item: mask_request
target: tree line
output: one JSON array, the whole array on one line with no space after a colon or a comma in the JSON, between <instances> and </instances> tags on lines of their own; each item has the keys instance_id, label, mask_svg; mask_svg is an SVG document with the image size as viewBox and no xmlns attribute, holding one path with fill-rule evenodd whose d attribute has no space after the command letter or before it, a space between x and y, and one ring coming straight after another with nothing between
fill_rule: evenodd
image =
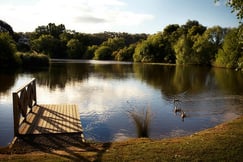
<instances>
[{"instance_id":1,"label":"tree line","mask_svg":"<svg viewBox=\"0 0 243 162\"><path fill-rule=\"evenodd\" d=\"M13 65L17 62L27 62L26 64L31 66L33 61L36 56L41 56L42 60L46 60L43 56L50 58L75 59L85 59L108 60L124 61L145 62L170 63L179 64L188 64L212 66L231 68L243 69L243 25L241 21L243 16L242 9L242 1L234 0L227 3L232 9L232 12L236 12L237 17L240 22L238 28L224 28L217 26L208 28L195 20L188 20L184 25L172 24L165 27L162 31L152 35L146 34L136 34L109 32L90 34L81 33L66 29L64 24L55 25L55 23L51 23L37 27L34 32L24 33L15 33L10 25L5 22L0 20L0 65L8 64ZM24 42L19 40L25 39ZM18 55L14 54L18 51Z\"/></svg>"},{"instance_id":2,"label":"tree line","mask_svg":"<svg viewBox=\"0 0 243 162\"><path fill-rule=\"evenodd\" d=\"M64 25L60 24L61 25L55 25L54 23L50 23L46 26L40 26L36 28L35 32L28 34L31 41L30 46L31 49L40 52L42 52L48 55L52 58L57 58L80 59L88 59L111 60L115 60L115 56L111 54L114 52L132 44L136 43L141 40L147 38L147 34L136 34L120 33L108 32L93 34L88 34L76 32L74 31L66 30ZM126 59L122 61L127 61Z\"/></svg>"}]
</instances>

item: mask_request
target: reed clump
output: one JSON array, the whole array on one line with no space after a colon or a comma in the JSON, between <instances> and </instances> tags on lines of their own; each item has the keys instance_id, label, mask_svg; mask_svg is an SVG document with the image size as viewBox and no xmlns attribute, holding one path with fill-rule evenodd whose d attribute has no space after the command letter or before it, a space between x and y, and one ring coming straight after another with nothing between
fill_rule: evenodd
<instances>
[{"instance_id":1,"label":"reed clump","mask_svg":"<svg viewBox=\"0 0 243 162\"><path fill-rule=\"evenodd\" d=\"M137 133L138 138L148 138L149 136L151 120L152 116L150 107L147 107L146 110L140 111L140 112L135 110L129 111L128 111L131 118L134 122L136 127Z\"/></svg>"}]
</instances>

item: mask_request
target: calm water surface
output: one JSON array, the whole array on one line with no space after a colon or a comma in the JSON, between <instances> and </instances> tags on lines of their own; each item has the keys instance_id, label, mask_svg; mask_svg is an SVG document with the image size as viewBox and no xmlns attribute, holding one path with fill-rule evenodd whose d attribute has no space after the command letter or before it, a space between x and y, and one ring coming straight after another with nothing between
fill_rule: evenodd
<instances>
[{"instance_id":1,"label":"calm water surface","mask_svg":"<svg viewBox=\"0 0 243 162\"><path fill-rule=\"evenodd\" d=\"M151 110L152 116L150 131L150 137L156 139L168 137L187 135L203 129L209 128L243 114L243 73L230 70L214 68L207 68L191 66L169 66L141 64L123 63L100 61L73 61L69 62L57 60L52 63L50 68L25 72L4 70L0 70L0 146L5 146L13 139L13 122L12 101L11 92L20 87L34 77L37 79L37 95L38 103L55 103L59 104L66 103L76 103L79 107L80 117L84 131L85 138L89 140L103 141L113 141L136 137L136 128L128 112L133 111L143 112L148 106ZM187 117L182 121L179 115L173 113L173 98L177 97L180 101L179 107L186 111Z\"/></svg>"}]
</instances>

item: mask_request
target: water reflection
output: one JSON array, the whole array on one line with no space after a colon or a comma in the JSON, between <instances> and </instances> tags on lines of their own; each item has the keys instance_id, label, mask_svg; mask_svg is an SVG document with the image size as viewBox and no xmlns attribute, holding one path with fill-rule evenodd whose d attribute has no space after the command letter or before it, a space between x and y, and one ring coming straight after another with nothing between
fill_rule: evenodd
<instances>
[{"instance_id":1,"label":"water reflection","mask_svg":"<svg viewBox=\"0 0 243 162\"><path fill-rule=\"evenodd\" d=\"M243 94L243 84L242 80L243 74L242 72L239 72L227 69L219 69L213 68L215 69L212 69L213 74L215 78L216 85L218 85L221 90L226 94L229 94L233 92L235 94Z\"/></svg>"},{"instance_id":2,"label":"water reflection","mask_svg":"<svg viewBox=\"0 0 243 162\"><path fill-rule=\"evenodd\" d=\"M203 91L209 86L213 86L214 84L213 82L214 76L211 75L211 68L204 67L186 66L165 66L161 69L161 65L150 65L146 64L142 66L138 64L134 66L135 75L136 74L138 78L144 81L148 84L155 87L156 89L160 89L162 94L167 98L171 99L171 96L182 94L186 92L191 95L196 94L197 94Z\"/></svg>"},{"instance_id":3,"label":"water reflection","mask_svg":"<svg viewBox=\"0 0 243 162\"><path fill-rule=\"evenodd\" d=\"M10 88L14 86L15 81L16 77L16 72L11 70L0 70L0 95L8 92Z\"/></svg>"},{"instance_id":4,"label":"water reflection","mask_svg":"<svg viewBox=\"0 0 243 162\"><path fill-rule=\"evenodd\" d=\"M236 117L242 114L243 77L242 73L230 70L211 68L206 68L191 66L168 66L144 64L119 63L109 62L94 62L86 61L78 62L76 61L69 63L61 61L54 61L48 69L42 69L41 71L17 72L0 71L1 86L0 87L0 133L1 131L0 145L4 145L9 141L12 134L12 109L11 92L33 77L37 78L37 94L39 103L71 103L78 104L80 111L81 121L85 131L85 135L87 139L102 141L122 140L132 137L136 137L135 127L127 112L132 109L143 109L149 106L153 114L150 136L153 138L161 138L189 134L196 131L211 127L222 122ZM183 123L180 117L176 116L173 111L173 101L174 96L182 101L179 106L186 112L187 116Z\"/></svg>"}]
</instances>

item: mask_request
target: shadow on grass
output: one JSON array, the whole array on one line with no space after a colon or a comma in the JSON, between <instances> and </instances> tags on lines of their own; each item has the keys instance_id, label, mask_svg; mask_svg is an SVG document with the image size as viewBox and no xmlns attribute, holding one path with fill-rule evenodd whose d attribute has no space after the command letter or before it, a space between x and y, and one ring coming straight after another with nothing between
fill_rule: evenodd
<instances>
[{"instance_id":1,"label":"shadow on grass","mask_svg":"<svg viewBox=\"0 0 243 162\"><path fill-rule=\"evenodd\" d=\"M111 143L87 143L82 141L82 138L80 133L75 133L70 134L52 134L32 135L28 135L20 136L14 145L9 151L4 153L13 154L24 154L32 152L39 151L50 154L55 155L68 160L75 161L101 161L104 152L110 147Z\"/></svg>"}]
</instances>

